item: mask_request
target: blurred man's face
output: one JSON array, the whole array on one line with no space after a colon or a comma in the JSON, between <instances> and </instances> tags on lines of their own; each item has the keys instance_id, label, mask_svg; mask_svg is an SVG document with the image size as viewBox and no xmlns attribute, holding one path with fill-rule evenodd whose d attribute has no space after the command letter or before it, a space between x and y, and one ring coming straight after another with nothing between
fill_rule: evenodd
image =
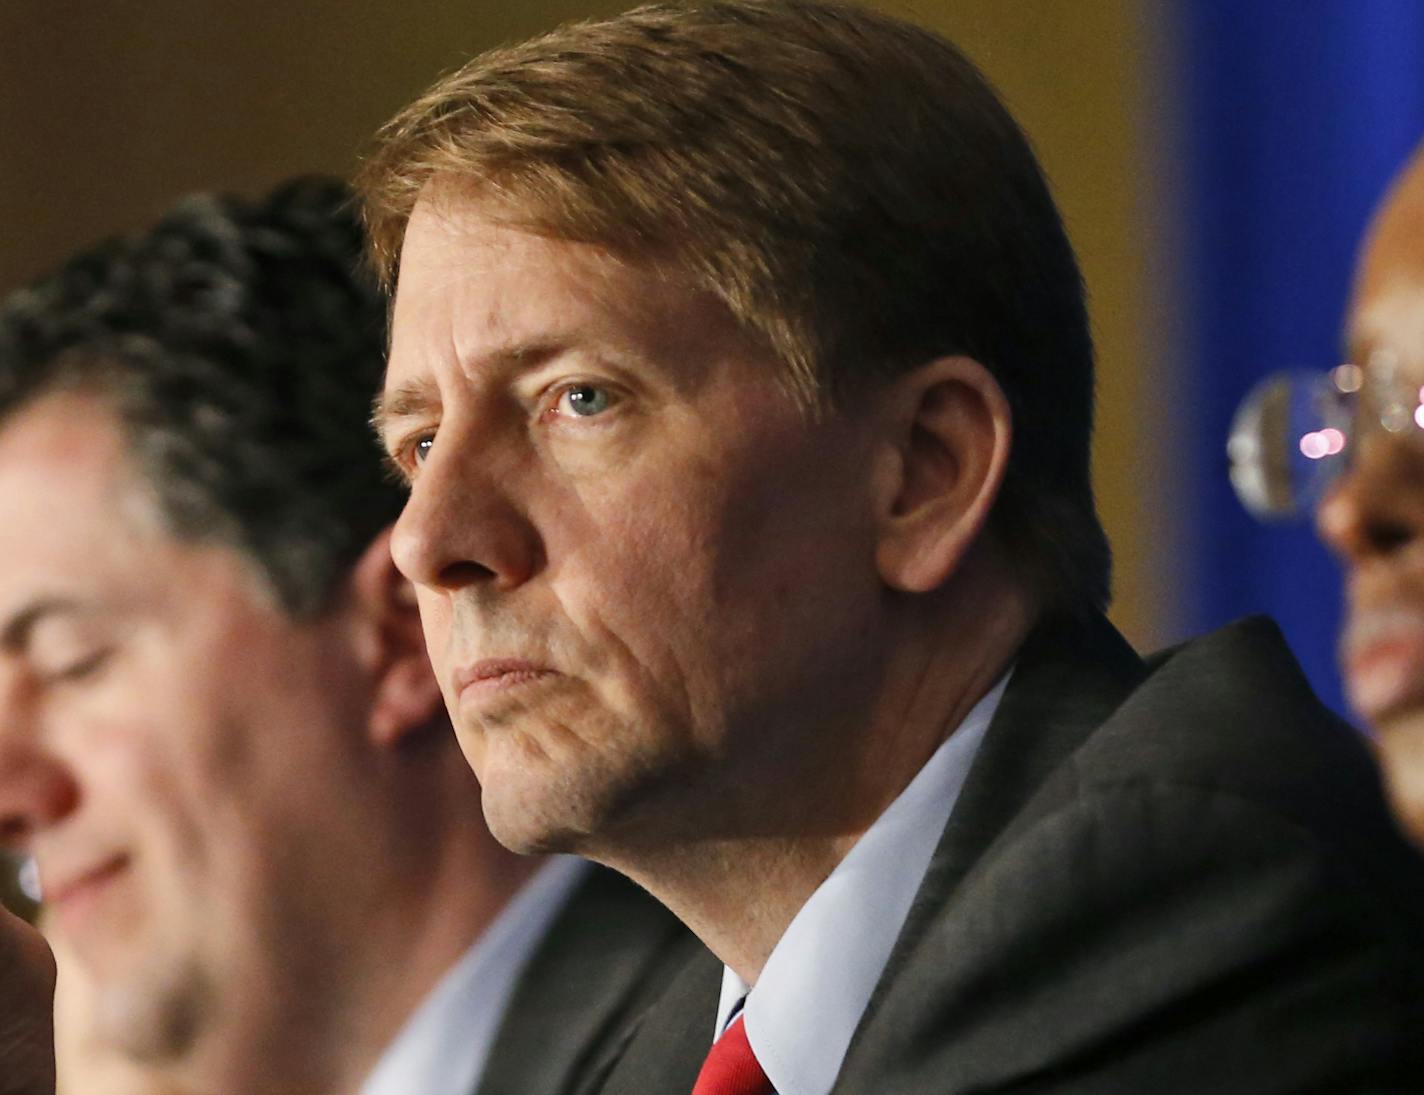
<instances>
[{"instance_id":1,"label":"blurred man's face","mask_svg":"<svg viewBox=\"0 0 1424 1095\"><path fill-rule=\"evenodd\" d=\"M1363 417L1350 471L1324 501L1319 516L1321 534L1343 559L1348 579L1348 622L1341 644L1341 661L1352 706L1376 729L1387 781L1404 824L1424 842L1424 411L1418 408L1424 400L1424 159L1418 159L1377 221L1363 256L1348 328L1352 359L1365 368L1366 386L1384 384L1388 373L1417 419L1392 433L1367 414Z\"/></svg>"},{"instance_id":2,"label":"blurred man's face","mask_svg":"<svg viewBox=\"0 0 1424 1095\"><path fill-rule=\"evenodd\" d=\"M361 847L349 819L363 694L332 623L295 624L278 608L249 566L228 549L179 543L160 530L151 503L130 472L113 417L100 403L77 395L50 395L0 424L0 816L8 842L36 857L53 927L93 980L99 1036L136 1056L162 1059L197 1046L211 1032L231 1040L243 1029L319 1000L340 962L318 925L340 921L321 901L334 902L342 874L360 870Z\"/></svg>"},{"instance_id":3,"label":"blurred man's face","mask_svg":"<svg viewBox=\"0 0 1424 1095\"><path fill-rule=\"evenodd\" d=\"M783 389L773 355L742 334L719 303L655 269L616 262L591 247L540 238L491 224L460 196L434 204L428 194L417 207L405 237L381 426L386 446L411 483L411 497L392 539L397 564L417 585L428 644L462 746L484 788L485 811L496 836L515 849L597 850L604 836L679 839L673 825L708 838L768 804L742 809L769 784L827 786L835 736L863 717L865 683L880 659L875 617L882 591L875 573L865 423L836 414L813 424Z\"/></svg>"}]
</instances>

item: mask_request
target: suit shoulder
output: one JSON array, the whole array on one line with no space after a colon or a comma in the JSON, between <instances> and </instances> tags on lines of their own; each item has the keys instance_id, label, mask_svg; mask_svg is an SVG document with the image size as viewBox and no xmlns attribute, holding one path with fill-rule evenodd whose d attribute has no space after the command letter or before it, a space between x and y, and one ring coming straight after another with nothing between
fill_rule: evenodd
<instances>
[{"instance_id":1,"label":"suit shoulder","mask_svg":"<svg viewBox=\"0 0 1424 1095\"><path fill-rule=\"evenodd\" d=\"M1400 889L1324 846L1318 835L1237 794L1145 781L1092 787L998 842L937 910L867 1028L838 1095L861 1091L902 1095L930 1091L1200 1091L1253 1093L1307 1090L1381 1090L1424 1067L1414 1034L1424 1019L1418 906L1398 908Z\"/></svg>"},{"instance_id":2,"label":"suit shoulder","mask_svg":"<svg viewBox=\"0 0 1424 1095\"><path fill-rule=\"evenodd\" d=\"M1317 700L1273 622L1256 616L1149 659L1149 674L1074 754L1071 765L1074 779L1084 788L1142 781L1235 794L1318 832L1328 832L1348 817L1355 823L1392 829L1381 795L1377 770L1361 735Z\"/></svg>"}]
</instances>

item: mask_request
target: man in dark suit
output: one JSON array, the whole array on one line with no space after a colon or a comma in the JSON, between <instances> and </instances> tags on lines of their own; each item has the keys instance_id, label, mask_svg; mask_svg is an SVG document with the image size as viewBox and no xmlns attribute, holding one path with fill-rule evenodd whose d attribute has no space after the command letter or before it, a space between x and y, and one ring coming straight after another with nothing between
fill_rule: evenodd
<instances>
[{"instance_id":1,"label":"man in dark suit","mask_svg":"<svg viewBox=\"0 0 1424 1095\"><path fill-rule=\"evenodd\" d=\"M1390 827L1363 747L1313 701L1270 625L1248 623L1145 665L1104 620L1109 556L1089 485L1093 357L1078 268L1047 187L1021 133L974 68L950 44L913 26L852 6L731 0L645 8L486 54L442 80L384 128L360 181L375 257L395 292L391 357L375 424L411 494L392 536L396 563L415 584L436 671L497 838L520 852L575 851L627 873L664 901L717 956L690 964L609 1071L590 1078L609 1092L715 1095L1005 1091L1393 1090L1415 1082L1422 995L1420 869Z\"/></svg>"},{"instance_id":2,"label":"man in dark suit","mask_svg":"<svg viewBox=\"0 0 1424 1095\"><path fill-rule=\"evenodd\" d=\"M89 1067L119 1057L138 1086L220 1094L557 1095L570 1090L688 955L689 937L667 912L625 879L572 858L520 859L496 844L483 821L476 785L452 736L430 668L411 591L389 560L389 525L402 501L370 439L366 416L384 364L384 300L359 269L361 235L342 185L304 179L257 203L199 196L182 204L150 232L84 254L0 305L0 822L6 842L36 859L53 933L82 1013L63 1008L59 1044L61 1090L109 1090Z\"/></svg>"},{"instance_id":3,"label":"man in dark suit","mask_svg":"<svg viewBox=\"0 0 1424 1095\"><path fill-rule=\"evenodd\" d=\"M1258 619L1240 624L1144 663L1106 625L1039 632L1028 644L833 1087L841 1093L979 1092L1402 1092L1419 1090L1419 870L1382 809L1369 757L1348 731L1323 716L1272 625ZM690 1090L706 1052L705 1013L715 1002L721 970L702 958L673 986L603 1090L622 1093Z\"/></svg>"}]
</instances>

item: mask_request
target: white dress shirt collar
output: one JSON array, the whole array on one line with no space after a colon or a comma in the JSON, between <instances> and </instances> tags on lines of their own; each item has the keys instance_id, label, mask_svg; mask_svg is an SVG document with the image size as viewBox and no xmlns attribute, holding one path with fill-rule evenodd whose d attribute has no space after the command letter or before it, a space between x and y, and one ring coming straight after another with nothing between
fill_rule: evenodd
<instances>
[{"instance_id":1,"label":"white dress shirt collar","mask_svg":"<svg viewBox=\"0 0 1424 1095\"><path fill-rule=\"evenodd\" d=\"M751 1046L778 1095L827 1095L920 886L983 737L1004 693L1008 672L967 715L894 802L880 816L799 911L772 952L755 987L751 989L730 969L725 969L716 1032L724 1030L739 1001L745 996L745 1027Z\"/></svg>"},{"instance_id":2,"label":"white dress shirt collar","mask_svg":"<svg viewBox=\"0 0 1424 1095\"><path fill-rule=\"evenodd\" d=\"M428 995L406 1023L363 1084L360 1095L471 1095L475 1090L508 1003L522 971L590 865L574 857L557 856L541 867Z\"/></svg>"}]
</instances>

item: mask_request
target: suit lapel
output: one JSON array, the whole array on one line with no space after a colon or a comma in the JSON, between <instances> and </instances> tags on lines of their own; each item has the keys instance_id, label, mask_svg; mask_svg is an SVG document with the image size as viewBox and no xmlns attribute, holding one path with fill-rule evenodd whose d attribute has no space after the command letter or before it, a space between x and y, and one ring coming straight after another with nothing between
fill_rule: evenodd
<instances>
[{"instance_id":1,"label":"suit lapel","mask_svg":"<svg viewBox=\"0 0 1424 1095\"><path fill-rule=\"evenodd\" d=\"M905 924L850 1048L847 1061L853 1057L868 1025L872 1025L881 999L952 890L1018 814L1044 780L1106 719L1146 675L1144 663L1105 619L1097 618L1086 623L1041 627L1026 644ZM710 1045L722 966L706 952L694 959L644 1019L603 1086L592 1088L602 1095L687 1095Z\"/></svg>"},{"instance_id":2,"label":"suit lapel","mask_svg":"<svg viewBox=\"0 0 1424 1095\"><path fill-rule=\"evenodd\" d=\"M626 1050L611 1069L606 1082L589 1089L601 1095L686 1095L691 1091L712 1042L723 966L711 953L702 950L690 960L662 998L643 1017Z\"/></svg>"},{"instance_id":3,"label":"suit lapel","mask_svg":"<svg viewBox=\"0 0 1424 1095\"><path fill-rule=\"evenodd\" d=\"M1107 719L1148 674L1144 662L1105 618L1078 624L1066 623L1041 628L1025 646L933 859L937 887L923 886L917 904L938 903L1020 812L1042 783Z\"/></svg>"},{"instance_id":4,"label":"suit lapel","mask_svg":"<svg viewBox=\"0 0 1424 1095\"><path fill-rule=\"evenodd\" d=\"M620 1024L632 1021L632 1012L656 996L690 953L691 939L673 917L640 888L612 871L596 867L574 893L522 974L505 1015L477 1091L478 1095L560 1095L578 1089L586 1072L598 1069L600 1058L619 1044Z\"/></svg>"},{"instance_id":5,"label":"suit lapel","mask_svg":"<svg viewBox=\"0 0 1424 1095\"><path fill-rule=\"evenodd\" d=\"M848 1050L847 1063L854 1057L883 1000L932 921L961 880L1021 811L1044 781L1100 726L1147 675L1146 665L1105 618L1097 617L1085 622L1059 622L1039 627L1022 649L1003 698L978 753L901 932Z\"/></svg>"}]
</instances>

